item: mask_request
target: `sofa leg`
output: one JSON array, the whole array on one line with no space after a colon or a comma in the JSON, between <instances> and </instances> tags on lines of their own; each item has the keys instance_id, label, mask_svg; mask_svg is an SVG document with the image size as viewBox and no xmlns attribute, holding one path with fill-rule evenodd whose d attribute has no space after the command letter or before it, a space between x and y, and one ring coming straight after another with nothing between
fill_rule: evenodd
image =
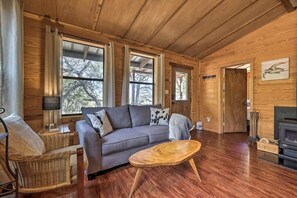
<instances>
[{"instance_id":1,"label":"sofa leg","mask_svg":"<svg viewBox=\"0 0 297 198\"><path fill-rule=\"evenodd\" d=\"M89 174L88 177L89 182L90 180L94 180L96 178L97 174L98 173L92 173L94 174Z\"/></svg>"}]
</instances>

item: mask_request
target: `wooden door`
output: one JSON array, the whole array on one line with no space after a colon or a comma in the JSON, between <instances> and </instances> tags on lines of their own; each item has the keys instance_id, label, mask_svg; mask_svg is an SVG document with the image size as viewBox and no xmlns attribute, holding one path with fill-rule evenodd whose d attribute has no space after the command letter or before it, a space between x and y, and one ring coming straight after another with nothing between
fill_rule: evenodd
<instances>
[{"instance_id":1,"label":"wooden door","mask_svg":"<svg viewBox=\"0 0 297 198\"><path fill-rule=\"evenodd\" d=\"M171 112L174 113L178 113L188 117L189 118L191 118L191 91L190 93L191 87L191 69L184 68L178 67L173 66L172 69L172 101Z\"/></svg>"},{"instance_id":2,"label":"wooden door","mask_svg":"<svg viewBox=\"0 0 297 198\"><path fill-rule=\"evenodd\" d=\"M247 69L230 69L226 68L224 72L223 97L223 107L224 111L223 116L223 127L225 133L234 132L247 132L247 108L246 104L247 100Z\"/></svg>"}]
</instances>

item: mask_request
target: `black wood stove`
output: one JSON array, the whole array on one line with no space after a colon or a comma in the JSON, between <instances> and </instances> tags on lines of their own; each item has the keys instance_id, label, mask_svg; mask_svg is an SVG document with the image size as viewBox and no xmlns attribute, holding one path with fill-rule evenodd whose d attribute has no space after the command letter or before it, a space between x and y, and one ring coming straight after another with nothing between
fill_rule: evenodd
<instances>
[{"instance_id":1,"label":"black wood stove","mask_svg":"<svg viewBox=\"0 0 297 198\"><path fill-rule=\"evenodd\" d=\"M286 166L297 169L297 120L284 120L279 123L279 144L280 152L279 154L280 162L282 162L284 166Z\"/></svg>"},{"instance_id":2,"label":"black wood stove","mask_svg":"<svg viewBox=\"0 0 297 198\"><path fill-rule=\"evenodd\" d=\"M297 107L275 107L274 110L274 138L279 141L279 146L280 150L279 157L279 162L285 166L297 169Z\"/></svg>"}]
</instances>

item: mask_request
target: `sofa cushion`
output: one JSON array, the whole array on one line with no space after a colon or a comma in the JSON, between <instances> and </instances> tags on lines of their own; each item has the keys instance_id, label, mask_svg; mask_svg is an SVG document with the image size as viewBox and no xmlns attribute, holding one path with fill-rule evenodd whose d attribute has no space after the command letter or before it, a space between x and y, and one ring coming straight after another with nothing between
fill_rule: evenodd
<instances>
[{"instance_id":1,"label":"sofa cushion","mask_svg":"<svg viewBox=\"0 0 297 198\"><path fill-rule=\"evenodd\" d=\"M169 140L169 127L164 125L158 125L154 126L143 126L135 127L134 129L138 131L140 132L138 133L146 134L149 138L149 144L152 144Z\"/></svg>"},{"instance_id":2,"label":"sofa cushion","mask_svg":"<svg viewBox=\"0 0 297 198\"><path fill-rule=\"evenodd\" d=\"M118 129L107 135L102 138L102 155L106 155L131 149L149 144L149 138L145 133L141 133L135 128L126 128L122 129Z\"/></svg>"},{"instance_id":3,"label":"sofa cushion","mask_svg":"<svg viewBox=\"0 0 297 198\"><path fill-rule=\"evenodd\" d=\"M130 128L132 127L132 125L130 117L129 109L128 105L123 105L125 106L117 107L83 107L81 108L83 115L84 119L92 126L89 119L88 120L87 114L93 114L103 109L105 109L107 115L111 124L113 129Z\"/></svg>"},{"instance_id":4,"label":"sofa cushion","mask_svg":"<svg viewBox=\"0 0 297 198\"><path fill-rule=\"evenodd\" d=\"M132 125L133 127L140 126L149 125L151 120L151 113L150 108L153 107L157 108L161 108L161 104L156 104L158 105L145 105L141 106L135 105L129 105L129 109L131 117Z\"/></svg>"}]
</instances>

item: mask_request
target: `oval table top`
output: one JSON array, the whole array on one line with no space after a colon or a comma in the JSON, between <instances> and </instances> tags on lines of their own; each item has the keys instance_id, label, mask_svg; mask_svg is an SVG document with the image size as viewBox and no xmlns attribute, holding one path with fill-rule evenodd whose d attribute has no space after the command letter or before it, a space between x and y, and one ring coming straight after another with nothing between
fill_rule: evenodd
<instances>
[{"instance_id":1,"label":"oval table top","mask_svg":"<svg viewBox=\"0 0 297 198\"><path fill-rule=\"evenodd\" d=\"M199 151L201 147L201 143L197 141L193 140L180 140L176 141L163 143L160 144L144 150L138 152L130 156L129 160L130 164L136 167L150 167L170 165L174 165L179 164L184 161L187 160L192 157L195 153Z\"/></svg>"}]
</instances>

